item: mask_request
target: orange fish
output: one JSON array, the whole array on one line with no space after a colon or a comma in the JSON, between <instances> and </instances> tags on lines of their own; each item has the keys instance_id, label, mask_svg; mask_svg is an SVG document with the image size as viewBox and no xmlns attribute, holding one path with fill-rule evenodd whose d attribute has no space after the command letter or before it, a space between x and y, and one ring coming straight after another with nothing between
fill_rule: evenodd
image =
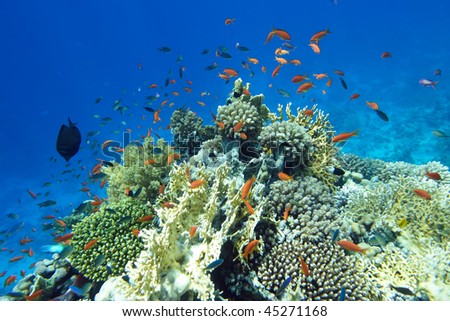
<instances>
[{"instance_id":1,"label":"orange fish","mask_svg":"<svg viewBox=\"0 0 450 321\"><path fill-rule=\"evenodd\" d=\"M173 153L172 153L168 155L167 164L168 165L169 165L173 162L175 158L175 154Z\"/></svg>"},{"instance_id":2,"label":"orange fish","mask_svg":"<svg viewBox=\"0 0 450 321\"><path fill-rule=\"evenodd\" d=\"M352 132L348 132L342 133L338 135L333 137L331 141L334 142L338 142L349 139L349 138L353 136L357 136L357 134L359 130L356 130Z\"/></svg>"},{"instance_id":3,"label":"orange fish","mask_svg":"<svg viewBox=\"0 0 450 321\"><path fill-rule=\"evenodd\" d=\"M337 242L337 244L346 250L355 252L359 252L364 254L366 251L366 250L361 248L357 245L352 242L345 240L341 240Z\"/></svg>"},{"instance_id":4,"label":"orange fish","mask_svg":"<svg viewBox=\"0 0 450 321\"><path fill-rule=\"evenodd\" d=\"M366 104L371 108L376 111L377 109L378 111L379 107L377 103L376 102L372 102L366 101Z\"/></svg>"},{"instance_id":5,"label":"orange fish","mask_svg":"<svg viewBox=\"0 0 450 321\"><path fill-rule=\"evenodd\" d=\"M293 177L283 172L279 172L278 175L279 179L282 180L292 180L293 178Z\"/></svg>"},{"instance_id":6,"label":"orange fish","mask_svg":"<svg viewBox=\"0 0 450 321\"><path fill-rule=\"evenodd\" d=\"M37 299L42 295L43 291L43 289L39 289L41 290L38 290L27 296L25 296L25 300L28 301L32 301Z\"/></svg>"},{"instance_id":7,"label":"orange fish","mask_svg":"<svg viewBox=\"0 0 450 321\"><path fill-rule=\"evenodd\" d=\"M192 89L188 87L185 87L183 88L186 92L191 93L192 93Z\"/></svg>"},{"instance_id":8,"label":"orange fish","mask_svg":"<svg viewBox=\"0 0 450 321\"><path fill-rule=\"evenodd\" d=\"M357 93L355 93L350 96L350 100L353 100L361 96Z\"/></svg>"},{"instance_id":9,"label":"orange fish","mask_svg":"<svg viewBox=\"0 0 450 321\"><path fill-rule=\"evenodd\" d=\"M246 134L242 132L240 132L240 134L239 134L241 139L246 140L248 138Z\"/></svg>"},{"instance_id":10,"label":"orange fish","mask_svg":"<svg viewBox=\"0 0 450 321\"><path fill-rule=\"evenodd\" d=\"M193 239L195 237L197 229L197 226L192 226L190 229L189 233L190 237L190 239Z\"/></svg>"},{"instance_id":11,"label":"orange fish","mask_svg":"<svg viewBox=\"0 0 450 321\"><path fill-rule=\"evenodd\" d=\"M225 127L224 123L220 121L217 121L218 126L222 129L226 128Z\"/></svg>"},{"instance_id":12,"label":"orange fish","mask_svg":"<svg viewBox=\"0 0 450 321\"><path fill-rule=\"evenodd\" d=\"M180 94L178 93L180 92L174 91L171 93L175 96L179 96Z\"/></svg>"},{"instance_id":13,"label":"orange fish","mask_svg":"<svg viewBox=\"0 0 450 321\"><path fill-rule=\"evenodd\" d=\"M0 273L0 277L3 277L7 272L8 271L4 271Z\"/></svg>"},{"instance_id":14,"label":"orange fish","mask_svg":"<svg viewBox=\"0 0 450 321\"><path fill-rule=\"evenodd\" d=\"M298 87L298 88L296 92L299 93L304 93L310 90L313 86L312 82L307 82L302 84Z\"/></svg>"},{"instance_id":15,"label":"orange fish","mask_svg":"<svg viewBox=\"0 0 450 321\"><path fill-rule=\"evenodd\" d=\"M314 52L314 53L319 54L320 54L320 49L318 45L314 43L311 43L307 45L310 46Z\"/></svg>"},{"instance_id":16,"label":"orange fish","mask_svg":"<svg viewBox=\"0 0 450 321\"><path fill-rule=\"evenodd\" d=\"M275 59L279 64L284 65L282 64L286 64L288 63L286 59L281 57L275 57Z\"/></svg>"},{"instance_id":17,"label":"orange fish","mask_svg":"<svg viewBox=\"0 0 450 321\"><path fill-rule=\"evenodd\" d=\"M300 60L298 59L293 59L288 62L290 63L297 66L301 64Z\"/></svg>"},{"instance_id":18,"label":"orange fish","mask_svg":"<svg viewBox=\"0 0 450 321\"><path fill-rule=\"evenodd\" d=\"M64 235L59 236L54 239L55 241L55 242L59 243L60 242L64 242L70 240L74 235L73 233L69 233Z\"/></svg>"},{"instance_id":19,"label":"orange fish","mask_svg":"<svg viewBox=\"0 0 450 321\"><path fill-rule=\"evenodd\" d=\"M6 279L4 283L4 287L5 287L16 281L17 277L16 275L12 275L7 278Z\"/></svg>"},{"instance_id":20,"label":"orange fish","mask_svg":"<svg viewBox=\"0 0 450 321\"><path fill-rule=\"evenodd\" d=\"M226 74L223 74L219 72L218 74L219 78L220 78L227 81L230 80L230 76Z\"/></svg>"},{"instance_id":21,"label":"orange fish","mask_svg":"<svg viewBox=\"0 0 450 321\"><path fill-rule=\"evenodd\" d=\"M27 190L27 191L32 198L35 199L37 198L36 194L32 191L31 190Z\"/></svg>"},{"instance_id":22,"label":"orange fish","mask_svg":"<svg viewBox=\"0 0 450 321\"><path fill-rule=\"evenodd\" d=\"M26 237L22 239L19 241L21 245L24 245L28 243L33 241L33 239L29 239L27 235Z\"/></svg>"},{"instance_id":23,"label":"orange fish","mask_svg":"<svg viewBox=\"0 0 450 321\"><path fill-rule=\"evenodd\" d=\"M30 257L34 256L34 252L31 247L30 249L29 247L27 254L28 252L28 256Z\"/></svg>"},{"instance_id":24,"label":"orange fish","mask_svg":"<svg viewBox=\"0 0 450 321\"><path fill-rule=\"evenodd\" d=\"M344 76L344 72L340 70L334 70L334 73L340 76Z\"/></svg>"},{"instance_id":25,"label":"orange fish","mask_svg":"<svg viewBox=\"0 0 450 321\"><path fill-rule=\"evenodd\" d=\"M276 76L279 72L281 67L281 64L280 64L273 70L272 74L272 78Z\"/></svg>"},{"instance_id":26,"label":"orange fish","mask_svg":"<svg viewBox=\"0 0 450 321\"><path fill-rule=\"evenodd\" d=\"M243 201L246 206L248 211L249 211L250 214L254 214L254 210L253 208L248 201L244 199Z\"/></svg>"},{"instance_id":27,"label":"orange fish","mask_svg":"<svg viewBox=\"0 0 450 321\"><path fill-rule=\"evenodd\" d=\"M106 179L102 179L100 183L100 188L103 188L106 184L107 180Z\"/></svg>"},{"instance_id":28,"label":"orange fish","mask_svg":"<svg viewBox=\"0 0 450 321\"><path fill-rule=\"evenodd\" d=\"M235 18L226 18L225 23L224 21L225 25L229 25L235 22Z\"/></svg>"},{"instance_id":29,"label":"orange fish","mask_svg":"<svg viewBox=\"0 0 450 321\"><path fill-rule=\"evenodd\" d=\"M254 64L258 64L259 62L260 61L256 58L251 58L249 57L247 58L250 63Z\"/></svg>"},{"instance_id":30,"label":"orange fish","mask_svg":"<svg viewBox=\"0 0 450 321\"><path fill-rule=\"evenodd\" d=\"M392 58L392 57L391 53L386 51L387 52L383 52L381 56L383 59L388 58Z\"/></svg>"},{"instance_id":31,"label":"orange fish","mask_svg":"<svg viewBox=\"0 0 450 321\"><path fill-rule=\"evenodd\" d=\"M267 72L267 70L265 66L262 66L261 69L262 72L265 73Z\"/></svg>"},{"instance_id":32,"label":"orange fish","mask_svg":"<svg viewBox=\"0 0 450 321\"><path fill-rule=\"evenodd\" d=\"M256 179L255 176L252 176L251 178L247 180L242 189L241 199L242 197L243 201L248 195L253 183L254 183Z\"/></svg>"},{"instance_id":33,"label":"orange fish","mask_svg":"<svg viewBox=\"0 0 450 321\"><path fill-rule=\"evenodd\" d=\"M140 232L140 230L135 228L132 229L132 234L137 237L138 237L138 236Z\"/></svg>"},{"instance_id":34,"label":"orange fish","mask_svg":"<svg viewBox=\"0 0 450 321\"><path fill-rule=\"evenodd\" d=\"M155 111L153 115L154 117L153 123L155 124L157 122L161 121L161 119L159 115L161 111L161 108L159 108L159 109Z\"/></svg>"},{"instance_id":35,"label":"orange fish","mask_svg":"<svg viewBox=\"0 0 450 321\"><path fill-rule=\"evenodd\" d=\"M147 216L144 216L140 218L139 217L136 221L141 223L146 222L150 222L153 218L153 216L149 215L145 215Z\"/></svg>"},{"instance_id":36,"label":"orange fish","mask_svg":"<svg viewBox=\"0 0 450 321\"><path fill-rule=\"evenodd\" d=\"M332 79L330 78L329 78L326 84L327 87L330 87L332 83Z\"/></svg>"},{"instance_id":37,"label":"orange fish","mask_svg":"<svg viewBox=\"0 0 450 321\"><path fill-rule=\"evenodd\" d=\"M248 261L248 257L257 247L259 243L259 240L253 240L246 246L242 255L243 258Z\"/></svg>"},{"instance_id":38,"label":"orange fish","mask_svg":"<svg viewBox=\"0 0 450 321\"><path fill-rule=\"evenodd\" d=\"M323 30L316 33L311 37L310 42L318 43L320 40L328 34L330 34L330 33L329 29L325 29L327 30Z\"/></svg>"},{"instance_id":39,"label":"orange fish","mask_svg":"<svg viewBox=\"0 0 450 321\"><path fill-rule=\"evenodd\" d=\"M267 44L274 36L278 36L280 38L284 40L291 40L291 37L287 31L281 29L273 28L271 32L268 35L264 44Z\"/></svg>"},{"instance_id":40,"label":"orange fish","mask_svg":"<svg viewBox=\"0 0 450 321\"><path fill-rule=\"evenodd\" d=\"M287 206L283 214L283 218L286 222L287 221L289 213L291 209L291 208L290 204L289 206Z\"/></svg>"},{"instance_id":41,"label":"orange fish","mask_svg":"<svg viewBox=\"0 0 450 321\"><path fill-rule=\"evenodd\" d=\"M159 186L158 195L159 195L163 194L165 190L165 186L167 186L163 183L164 184L161 184L160 188Z\"/></svg>"},{"instance_id":42,"label":"orange fish","mask_svg":"<svg viewBox=\"0 0 450 321\"><path fill-rule=\"evenodd\" d=\"M198 100L197 103L198 104L201 106L205 106L207 105L203 102Z\"/></svg>"},{"instance_id":43,"label":"orange fish","mask_svg":"<svg viewBox=\"0 0 450 321\"><path fill-rule=\"evenodd\" d=\"M313 74L314 77L318 80L328 77L328 75L324 73L319 73L321 74Z\"/></svg>"},{"instance_id":44,"label":"orange fish","mask_svg":"<svg viewBox=\"0 0 450 321\"><path fill-rule=\"evenodd\" d=\"M144 161L144 165L151 165L156 163L156 160L152 159L149 159Z\"/></svg>"},{"instance_id":45,"label":"orange fish","mask_svg":"<svg viewBox=\"0 0 450 321\"><path fill-rule=\"evenodd\" d=\"M196 180L192 182L191 182L189 187L192 189L199 187L206 183L206 181L202 179L198 179L200 180Z\"/></svg>"},{"instance_id":46,"label":"orange fish","mask_svg":"<svg viewBox=\"0 0 450 321\"><path fill-rule=\"evenodd\" d=\"M163 207L168 208L174 208L175 206L175 204L170 202L164 202L162 205Z\"/></svg>"},{"instance_id":47,"label":"orange fish","mask_svg":"<svg viewBox=\"0 0 450 321\"><path fill-rule=\"evenodd\" d=\"M63 220L59 219L54 221L57 223L62 227L66 227L66 224Z\"/></svg>"},{"instance_id":48,"label":"orange fish","mask_svg":"<svg viewBox=\"0 0 450 321\"><path fill-rule=\"evenodd\" d=\"M304 115L309 116L313 116L313 110L312 109L308 109L304 111Z\"/></svg>"},{"instance_id":49,"label":"orange fish","mask_svg":"<svg viewBox=\"0 0 450 321\"><path fill-rule=\"evenodd\" d=\"M20 260L24 258L26 256L14 256L16 257L12 257L9 261L10 262L15 262Z\"/></svg>"},{"instance_id":50,"label":"orange fish","mask_svg":"<svg viewBox=\"0 0 450 321\"><path fill-rule=\"evenodd\" d=\"M425 175L434 180L441 180L441 177L439 173L435 172L429 172L427 169Z\"/></svg>"},{"instance_id":51,"label":"orange fish","mask_svg":"<svg viewBox=\"0 0 450 321\"><path fill-rule=\"evenodd\" d=\"M252 94L245 88L242 89L242 94L247 95L245 96L249 96Z\"/></svg>"},{"instance_id":52,"label":"orange fish","mask_svg":"<svg viewBox=\"0 0 450 321\"><path fill-rule=\"evenodd\" d=\"M88 250L94 246L99 240L100 239L94 239L90 241L84 246L84 251Z\"/></svg>"},{"instance_id":53,"label":"orange fish","mask_svg":"<svg viewBox=\"0 0 450 321\"><path fill-rule=\"evenodd\" d=\"M295 75L291 80L291 82L296 83L300 82L304 80L307 80L308 79L306 74L304 75Z\"/></svg>"},{"instance_id":54,"label":"orange fish","mask_svg":"<svg viewBox=\"0 0 450 321\"><path fill-rule=\"evenodd\" d=\"M300 259L301 264L302 268L302 271L305 276L308 277L310 274L308 267L306 263L302 258L301 256Z\"/></svg>"},{"instance_id":55,"label":"orange fish","mask_svg":"<svg viewBox=\"0 0 450 321\"><path fill-rule=\"evenodd\" d=\"M238 132L243 126L244 125L244 121L239 121L235 126L234 124L233 130L234 132Z\"/></svg>"},{"instance_id":56,"label":"orange fish","mask_svg":"<svg viewBox=\"0 0 450 321\"><path fill-rule=\"evenodd\" d=\"M186 80L186 82L188 85L192 85L193 84L192 81L188 80Z\"/></svg>"},{"instance_id":57,"label":"orange fish","mask_svg":"<svg viewBox=\"0 0 450 321\"><path fill-rule=\"evenodd\" d=\"M158 88L158 85L156 84L152 84L147 87L151 89Z\"/></svg>"},{"instance_id":58,"label":"orange fish","mask_svg":"<svg viewBox=\"0 0 450 321\"><path fill-rule=\"evenodd\" d=\"M235 70L231 68L225 68L224 71L224 73L228 75L230 77L236 77L238 76L238 72Z\"/></svg>"},{"instance_id":59,"label":"orange fish","mask_svg":"<svg viewBox=\"0 0 450 321\"><path fill-rule=\"evenodd\" d=\"M431 195L427 192L421 189L414 189L414 193L422 198L427 200L431 200Z\"/></svg>"}]
</instances>

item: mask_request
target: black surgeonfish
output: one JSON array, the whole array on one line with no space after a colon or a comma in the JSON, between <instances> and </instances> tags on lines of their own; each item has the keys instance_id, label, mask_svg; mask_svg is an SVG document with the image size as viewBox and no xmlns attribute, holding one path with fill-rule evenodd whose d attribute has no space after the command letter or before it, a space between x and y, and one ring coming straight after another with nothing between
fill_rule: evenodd
<instances>
[{"instance_id":1,"label":"black surgeonfish","mask_svg":"<svg viewBox=\"0 0 450 321\"><path fill-rule=\"evenodd\" d=\"M58 136L56 146L57 151L67 162L72 157L78 152L81 141L81 136L80 132L75 123L71 122L70 118L68 118L69 126L66 126L64 123L61 127Z\"/></svg>"}]
</instances>

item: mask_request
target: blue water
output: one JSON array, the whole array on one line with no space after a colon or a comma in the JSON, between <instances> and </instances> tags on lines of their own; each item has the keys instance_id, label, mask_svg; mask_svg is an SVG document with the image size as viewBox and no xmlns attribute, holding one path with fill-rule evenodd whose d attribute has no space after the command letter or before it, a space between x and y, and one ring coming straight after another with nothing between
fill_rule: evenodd
<instances>
[{"instance_id":1,"label":"blue water","mask_svg":"<svg viewBox=\"0 0 450 321\"><path fill-rule=\"evenodd\" d=\"M224 104L232 85L224 83L216 74L228 67L236 69L245 82L252 82L251 94L264 93L266 103L273 111L279 103L293 102L294 106L312 105L312 99L328 114L338 133L360 129L359 134L346 144L342 151L389 161L405 161L419 164L434 160L450 165L449 140L431 135L436 128L450 134L449 82L450 64L449 20L450 2L445 0L411 1L382 1L339 0L337 5L328 0L301 1L143 1L5 1L0 4L1 55L0 102L0 137L2 144L0 167L2 180L0 232L21 221L26 224L23 229L7 238L0 236L9 251L0 252L0 272L7 271L1 282L10 274L30 273L29 264L50 255L38 252L41 245L53 243L50 232L41 230L44 215L65 216L88 196L80 190L98 156L90 148L95 140L121 139L110 131L132 129L132 139L137 139L151 128L166 139L170 139L170 132L164 130L174 109L186 105L203 117L206 123L213 124L208 110L216 111L218 104ZM60 125L67 122L67 116L77 123L83 138L80 152L69 162L70 166L56 153L55 145ZM264 40L274 26L288 31L296 48L288 57L302 60L300 66L284 65L276 78L269 76L275 67L274 52L284 41L276 38L264 46ZM333 79L332 87L325 87L326 80L312 80L317 86L303 96L295 94L296 86L289 81L294 74L328 73ZM146 96L167 92L174 107L164 107L161 113L162 122L152 125L152 115L142 109ZM314 54L308 46L309 40L314 33L327 28L332 32L320 41L321 55ZM390 119L385 123L365 104L365 100L376 101ZM7 260L32 246L36 255L11 264ZM261 64L252 66L254 77L240 63L248 57L257 57ZM229 60L214 55L217 46L226 46L233 57ZM111 108L117 98L131 108L123 115ZM423 87L417 82L422 78L439 81L436 89ZM333 69L344 70L348 90L343 89ZM57 200L57 206L39 209L37 203L47 199ZM114 119L103 127L93 114ZM93 194L105 196L105 192L96 185L89 185ZM291 92L291 98L284 98L276 92L277 87ZM35 201L27 193L28 188L41 195L48 191L50 196L39 195ZM193 92L189 94L183 90L187 79L192 81ZM100 134L86 142L86 132L100 130ZM18 241L28 235L34 242L21 246ZM235 50L236 43L249 48L249 53ZM219 68L206 72L205 67L217 61ZM392 52L392 59L382 59L380 54L385 51ZM164 88L166 78L176 79L176 83ZM156 48L170 46L172 53L163 53ZM5 216L11 212L20 214L19 220ZM359 93L362 97L350 102L351 93ZM225 18L235 18L235 23L228 25L224 24ZM178 74L180 66L186 67L181 80ZM163 88L147 89L152 82ZM432 74L435 69L442 69L442 76ZM45 181L53 182L49 188L41 187ZM210 54L200 55L202 49L210 49ZM198 106L197 99L207 103L205 107ZM73 173L61 174L65 169L74 169ZM11 290L11 286L0 290L0 294ZM172 96L171 91L179 91L180 97ZM261 65L268 67L265 75L261 70ZM181 62L175 62L179 54L184 58ZM158 108L161 98L151 106ZM97 97L102 97L101 103L94 103ZM57 159L56 163L48 161L52 156ZM210 96L199 96L205 90Z\"/></svg>"}]
</instances>

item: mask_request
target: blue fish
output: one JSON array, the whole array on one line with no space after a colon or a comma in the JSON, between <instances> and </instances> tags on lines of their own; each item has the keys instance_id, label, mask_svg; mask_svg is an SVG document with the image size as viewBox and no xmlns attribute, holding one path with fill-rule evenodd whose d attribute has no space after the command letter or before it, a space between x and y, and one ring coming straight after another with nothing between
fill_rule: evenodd
<instances>
[{"instance_id":1,"label":"blue fish","mask_svg":"<svg viewBox=\"0 0 450 321\"><path fill-rule=\"evenodd\" d=\"M339 299L339 301L344 301L345 299L346 292L346 288L344 287L343 286L340 292Z\"/></svg>"},{"instance_id":2,"label":"blue fish","mask_svg":"<svg viewBox=\"0 0 450 321\"><path fill-rule=\"evenodd\" d=\"M276 297L279 297L289 285L292 280L292 277L287 277L289 278L286 278L284 282L282 284L278 290L276 294Z\"/></svg>"},{"instance_id":3,"label":"blue fish","mask_svg":"<svg viewBox=\"0 0 450 321\"><path fill-rule=\"evenodd\" d=\"M14 225L6 232L6 236L9 236L18 231L22 229L24 225L24 222L19 222L21 223L18 223Z\"/></svg>"},{"instance_id":4,"label":"blue fish","mask_svg":"<svg viewBox=\"0 0 450 321\"><path fill-rule=\"evenodd\" d=\"M75 294L80 297L83 297L85 295L85 291L82 289L74 285L70 285L72 286L69 286L69 289Z\"/></svg>"},{"instance_id":5,"label":"blue fish","mask_svg":"<svg viewBox=\"0 0 450 321\"><path fill-rule=\"evenodd\" d=\"M332 238L332 242L335 242L339 234L339 228L337 229L333 232Z\"/></svg>"},{"instance_id":6,"label":"blue fish","mask_svg":"<svg viewBox=\"0 0 450 321\"><path fill-rule=\"evenodd\" d=\"M212 262L206 267L205 266L205 270L214 269L221 265L224 261L224 260L220 258L221 259L218 259Z\"/></svg>"}]
</instances>

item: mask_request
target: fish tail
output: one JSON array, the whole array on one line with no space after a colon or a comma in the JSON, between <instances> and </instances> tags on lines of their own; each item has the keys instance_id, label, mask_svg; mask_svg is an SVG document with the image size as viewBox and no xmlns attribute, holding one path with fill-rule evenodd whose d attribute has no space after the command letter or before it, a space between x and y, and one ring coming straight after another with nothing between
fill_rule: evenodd
<instances>
[{"instance_id":1,"label":"fish tail","mask_svg":"<svg viewBox=\"0 0 450 321\"><path fill-rule=\"evenodd\" d=\"M352 136L357 136L360 129L355 130L352 134L354 135Z\"/></svg>"}]
</instances>

